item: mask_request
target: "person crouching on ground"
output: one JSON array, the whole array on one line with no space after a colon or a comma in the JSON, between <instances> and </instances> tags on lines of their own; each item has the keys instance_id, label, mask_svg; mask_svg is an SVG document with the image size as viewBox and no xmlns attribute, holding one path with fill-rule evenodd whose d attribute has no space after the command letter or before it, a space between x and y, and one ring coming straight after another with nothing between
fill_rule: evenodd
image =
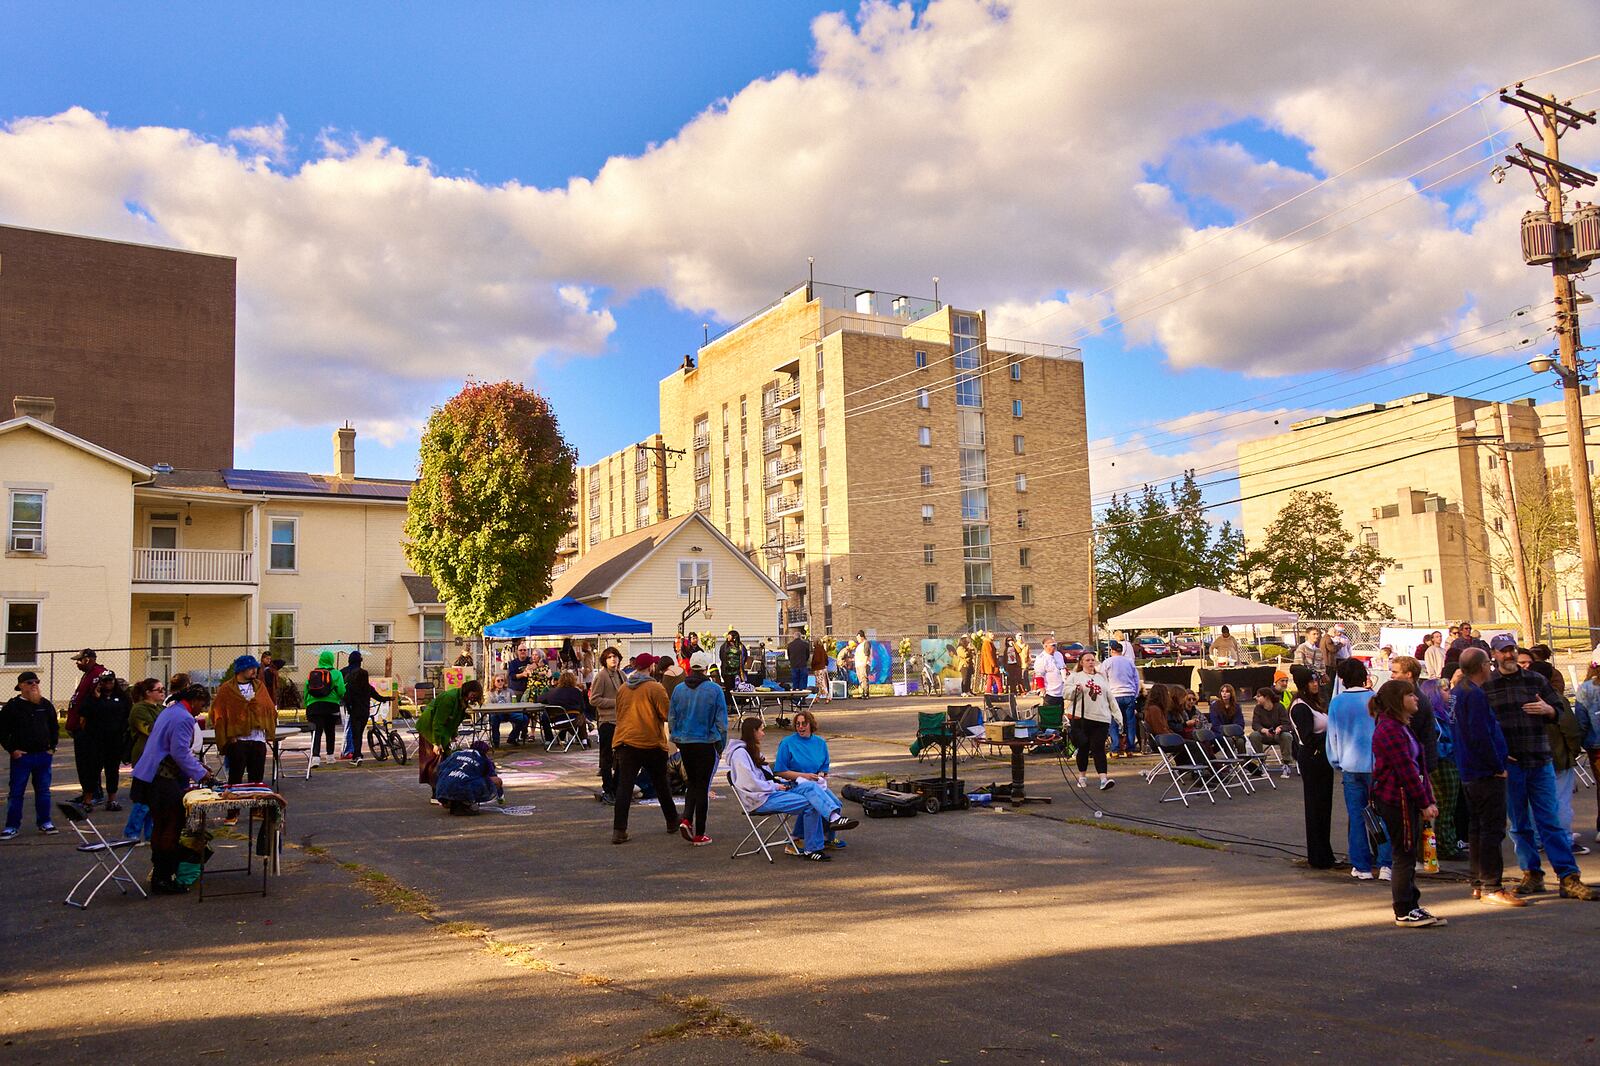
<instances>
[{"instance_id":1,"label":"person crouching on ground","mask_svg":"<svg viewBox=\"0 0 1600 1066\"><path fill-rule=\"evenodd\" d=\"M148 805L152 817L150 890L157 894L183 894L188 888L175 880L182 852L180 837L184 822L183 796L189 781L206 784L215 780L212 774L191 752L196 732L196 717L205 711L212 698L204 685L188 685L158 716L138 763L134 767L130 794L133 802Z\"/></svg>"},{"instance_id":2,"label":"person crouching on ground","mask_svg":"<svg viewBox=\"0 0 1600 1066\"><path fill-rule=\"evenodd\" d=\"M256 783L264 781L269 738L276 737L277 710L265 686L259 679L260 663L252 656L244 655L234 661L230 678L219 687L212 701L212 721L218 751L226 757L229 786L245 781ZM224 820L225 825L237 824L238 809L229 809Z\"/></svg>"},{"instance_id":3,"label":"person crouching on ground","mask_svg":"<svg viewBox=\"0 0 1600 1066\"><path fill-rule=\"evenodd\" d=\"M470 713L471 707L482 702L482 683L474 679L466 682L458 688L448 689L434 697L420 715L417 721L419 782L431 786L435 783L441 758L451 750L460 726Z\"/></svg>"},{"instance_id":4,"label":"person crouching on ground","mask_svg":"<svg viewBox=\"0 0 1600 1066\"><path fill-rule=\"evenodd\" d=\"M709 790L719 754L726 744L728 719L725 694L718 684L706 678L711 657L700 651L692 658L687 679L675 687L669 698L669 722L672 741L678 746L687 780L683 816L678 827L682 836L694 846L704 846L713 842L706 832Z\"/></svg>"},{"instance_id":5,"label":"person crouching on ground","mask_svg":"<svg viewBox=\"0 0 1600 1066\"><path fill-rule=\"evenodd\" d=\"M1375 720L1371 744L1373 755L1371 793L1390 839L1394 922L1397 926L1409 928L1448 924L1420 906L1420 894L1414 880L1424 825L1438 816L1421 746L1407 725L1418 709L1416 690L1410 681L1392 680L1385 682L1371 699L1369 713Z\"/></svg>"},{"instance_id":6,"label":"person crouching on ground","mask_svg":"<svg viewBox=\"0 0 1600 1066\"><path fill-rule=\"evenodd\" d=\"M667 773L668 745L664 729L669 717L669 701L664 687L649 675L656 656L644 652L634 658L632 670L616 697L616 726L612 736L616 777L612 844L626 843L629 815L635 782L641 770L647 774L671 833L679 833L680 819L671 791Z\"/></svg>"},{"instance_id":7,"label":"person crouching on ground","mask_svg":"<svg viewBox=\"0 0 1600 1066\"><path fill-rule=\"evenodd\" d=\"M792 720L794 732L780 741L772 768L774 777L783 780L812 780L827 789L830 758L827 742L820 735L815 717L811 711L802 709L795 712ZM846 848L845 842L838 839L834 830L830 827L824 831L824 845L832 850ZM803 849L803 837L795 836L794 843L797 851Z\"/></svg>"},{"instance_id":8,"label":"person crouching on ground","mask_svg":"<svg viewBox=\"0 0 1600 1066\"><path fill-rule=\"evenodd\" d=\"M477 806L497 797L503 797L503 783L490 756L490 744L480 739L467 748L450 753L440 761L434 791L434 799L454 815L469 815L477 813Z\"/></svg>"},{"instance_id":9,"label":"person crouching on ground","mask_svg":"<svg viewBox=\"0 0 1600 1066\"><path fill-rule=\"evenodd\" d=\"M809 861L827 861L832 858L825 850L825 834L830 829L836 832L855 828L859 823L840 814L841 802L818 781L797 776L786 785L779 782L762 755L761 744L766 732L760 719L752 717L742 720L740 738L730 743L727 752L731 779L736 795L744 810L752 814L793 813L802 838L802 847L796 851L791 844L789 851Z\"/></svg>"},{"instance_id":10,"label":"person crouching on ground","mask_svg":"<svg viewBox=\"0 0 1600 1066\"><path fill-rule=\"evenodd\" d=\"M1087 788L1086 774L1091 754L1099 777L1099 790L1106 790L1114 786L1115 781L1108 776L1106 747L1112 724L1120 719L1120 712L1112 697L1104 676L1098 673L1096 654L1086 651L1080 655L1075 670L1067 680L1068 712L1072 716L1077 749L1078 787Z\"/></svg>"}]
</instances>

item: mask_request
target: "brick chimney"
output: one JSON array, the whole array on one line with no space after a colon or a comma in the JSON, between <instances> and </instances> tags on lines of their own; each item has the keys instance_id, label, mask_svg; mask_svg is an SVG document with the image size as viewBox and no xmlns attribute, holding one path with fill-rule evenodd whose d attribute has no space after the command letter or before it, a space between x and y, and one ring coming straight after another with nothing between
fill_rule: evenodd
<instances>
[{"instance_id":1,"label":"brick chimney","mask_svg":"<svg viewBox=\"0 0 1600 1066\"><path fill-rule=\"evenodd\" d=\"M334 477L340 481L352 481L355 476L355 449L356 431L348 423L334 432L335 456Z\"/></svg>"},{"instance_id":2,"label":"brick chimney","mask_svg":"<svg viewBox=\"0 0 1600 1066\"><path fill-rule=\"evenodd\" d=\"M13 411L15 417L31 417L48 424L53 424L56 410L56 402L53 397L25 396L18 395L13 397Z\"/></svg>"}]
</instances>

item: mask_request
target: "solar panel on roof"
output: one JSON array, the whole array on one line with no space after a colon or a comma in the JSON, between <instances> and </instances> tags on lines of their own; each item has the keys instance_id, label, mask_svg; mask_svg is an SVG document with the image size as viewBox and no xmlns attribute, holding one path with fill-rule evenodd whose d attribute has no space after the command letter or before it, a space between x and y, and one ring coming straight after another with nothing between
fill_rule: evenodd
<instances>
[{"instance_id":1,"label":"solar panel on roof","mask_svg":"<svg viewBox=\"0 0 1600 1066\"><path fill-rule=\"evenodd\" d=\"M299 472L234 469L226 469L221 472L228 488L240 491L307 493L321 493L326 491L322 481L308 474Z\"/></svg>"},{"instance_id":2,"label":"solar panel on roof","mask_svg":"<svg viewBox=\"0 0 1600 1066\"><path fill-rule=\"evenodd\" d=\"M329 485L339 494L360 497L387 499L408 499L411 486L405 483L374 483L368 482L340 483L336 482Z\"/></svg>"}]
</instances>

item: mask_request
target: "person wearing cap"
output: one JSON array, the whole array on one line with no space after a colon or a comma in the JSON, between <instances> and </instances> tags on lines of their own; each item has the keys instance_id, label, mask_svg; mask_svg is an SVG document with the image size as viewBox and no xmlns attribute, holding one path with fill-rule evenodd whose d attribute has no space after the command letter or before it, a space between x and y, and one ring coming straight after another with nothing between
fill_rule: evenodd
<instances>
[{"instance_id":1,"label":"person wearing cap","mask_svg":"<svg viewBox=\"0 0 1600 1066\"><path fill-rule=\"evenodd\" d=\"M117 800L120 768L127 745L127 732L132 702L128 691L112 671L104 670L96 678L91 693L78 705L81 728L74 742L81 749L80 766L81 803L89 807L91 795L96 803L103 801L106 811L119 811L123 808Z\"/></svg>"},{"instance_id":2,"label":"person wearing cap","mask_svg":"<svg viewBox=\"0 0 1600 1066\"><path fill-rule=\"evenodd\" d=\"M276 737L277 710L266 687L260 680L260 662L252 656L244 654L233 661L228 680L219 686L213 698L211 719L217 750L225 756L229 786L243 782L260 783L264 781L269 738ZM237 810L229 810L225 817L225 825L237 822Z\"/></svg>"},{"instance_id":3,"label":"person wearing cap","mask_svg":"<svg viewBox=\"0 0 1600 1066\"><path fill-rule=\"evenodd\" d=\"M670 704L664 687L649 675L656 656L642 652L633 661L633 667L616 699L616 724L612 738L616 767L616 784L612 844L627 842L627 831L634 784L641 770L649 776L670 833L680 833L680 818L671 791L667 771L668 744L664 728L669 719Z\"/></svg>"},{"instance_id":4,"label":"person wearing cap","mask_svg":"<svg viewBox=\"0 0 1600 1066\"><path fill-rule=\"evenodd\" d=\"M373 701L388 703L392 697L379 693L371 683L370 675L363 665L363 656L360 650L354 650L350 653L347 665L341 670L344 680L343 704L348 714L344 750L340 758L360 766L363 740Z\"/></svg>"},{"instance_id":5,"label":"person wearing cap","mask_svg":"<svg viewBox=\"0 0 1600 1066\"><path fill-rule=\"evenodd\" d=\"M1461 653L1469 647L1478 647L1490 655L1491 663L1495 660L1494 652L1490 645L1474 634L1471 622L1463 620L1452 632L1456 633L1446 650L1445 661L1445 672L1447 673L1450 667L1459 660Z\"/></svg>"},{"instance_id":6,"label":"person wearing cap","mask_svg":"<svg viewBox=\"0 0 1600 1066\"><path fill-rule=\"evenodd\" d=\"M672 741L678 746L688 783L679 830L682 836L694 846L703 846L712 842L705 832L710 784L720 753L726 744L728 732L728 717L725 694L716 682L709 680L710 657L701 651L692 656L687 678L673 690L669 697L669 728Z\"/></svg>"},{"instance_id":7,"label":"person wearing cap","mask_svg":"<svg viewBox=\"0 0 1600 1066\"><path fill-rule=\"evenodd\" d=\"M616 723L617 698L626 681L620 669L622 658L620 650L614 646L608 646L600 655L599 666L590 685L588 693L597 726L598 770L602 785L600 798L603 803L611 804L615 797L616 773L613 740Z\"/></svg>"},{"instance_id":8,"label":"person wearing cap","mask_svg":"<svg viewBox=\"0 0 1600 1066\"><path fill-rule=\"evenodd\" d=\"M56 708L41 692L39 675L33 671L23 671L14 686L17 694L0 707L0 746L9 756L8 802L4 829L0 831L0 840L10 840L19 834L26 791L30 781L34 789L36 822L40 833L52 834L57 831L51 819L50 800L52 759L59 741L59 724Z\"/></svg>"},{"instance_id":9,"label":"person wearing cap","mask_svg":"<svg viewBox=\"0 0 1600 1066\"><path fill-rule=\"evenodd\" d=\"M1139 741L1136 706L1141 684L1137 666L1120 641L1112 640L1109 644L1110 654L1101 666L1100 672L1104 675L1108 691L1118 710L1110 729L1110 752L1126 757L1134 754L1139 746Z\"/></svg>"},{"instance_id":10,"label":"person wearing cap","mask_svg":"<svg viewBox=\"0 0 1600 1066\"><path fill-rule=\"evenodd\" d=\"M104 795L93 783L99 776L91 748L92 741L86 736L83 714L84 704L93 696L99 676L106 672L106 668L98 664L96 651L87 647L71 658L81 673L79 681L67 704L65 728L73 740L73 756L78 778L85 795L79 801L87 807L104 800Z\"/></svg>"},{"instance_id":11,"label":"person wearing cap","mask_svg":"<svg viewBox=\"0 0 1600 1066\"><path fill-rule=\"evenodd\" d=\"M147 804L151 813L151 892L159 894L183 894L188 888L174 880L183 852L180 838L185 818L182 799L188 782L210 783L214 775L193 754L197 718L210 703L210 693L203 685L193 684L181 689L158 716L139 761L134 765L130 793L133 802Z\"/></svg>"},{"instance_id":12,"label":"person wearing cap","mask_svg":"<svg viewBox=\"0 0 1600 1066\"><path fill-rule=\"evenodd\" d=\"M1506 742L1506 805L1515 852L1524 874L1514 893L1524 897L1545 891L1545 879L1539 856L1541 845L1560 879L1560 896L1589 901L1600 899L1600 893L1582 882L1573 853L1570 834L1560 823L1552 755L1547 724L1557 719L1557 704L1563 701L1541 674L1520 667L1516 638L1503 632L1492 639L1491 648L1498 670L1482 687Z\"/></svg>"}]
</instances>

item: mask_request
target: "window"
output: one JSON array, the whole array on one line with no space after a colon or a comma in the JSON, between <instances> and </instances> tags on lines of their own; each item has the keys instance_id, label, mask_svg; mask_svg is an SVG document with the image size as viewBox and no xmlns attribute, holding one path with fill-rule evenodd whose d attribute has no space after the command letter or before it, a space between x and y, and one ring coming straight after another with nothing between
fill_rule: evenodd
<instances>
[{"instance_id":1,"label":"window","mask_svg":"<svg viewBox=\"0 0 1600 1066\"><path fill-rule=\"evenodd\" d=\"M296 664L297 614L292 611L270 611L268 615L268 646L274 659L283 659L291 670Z\"/></svg>"},{"instance_id":2,"label":"window","mask_svg":"<svg viewBox=\"0 0 1600 1066\"><path fill-rule=\"evenodd\" d=\"M1019 434L1013 436L1014 454L1020 455L1025 454L1025 444L1024 435Z\"/></svg>"},{"instance_id":3,"label":"window","mask_svg":"<svg viewBox=\"0 0 1600 1066\"><path fill-rule=\"evenodd\" d=\"M1019 565L1022 569L1031 567L1031 549L1027 547L1023 547L1019 549Z\"/></svg>"},{"instance_id":4,"label":"window","mask_svg":"<svg viewBox=\"0 0 1600 1066\"><path fill-rule=\"evenodd\" d=\"M935 562L935 554L936 552L935 545L931 543L925 543L923 546L923 557L925 565L933 565Z\"/></svg>"},{"instance_id":5,"label":"window","mask_svg":"<svg viewBox=\"0 0 1600 1066\"><path fill-rule=\"evenodd\" d=\"M425 664L443 664L445 656L445 618L441 615L424 615L421 620L422 638L421 660Z\"/></svg>"},{"instance_id":6,"label":"window","mask_svg":"<svg viewBox=\"0 0 1600 1066\"><path fill-rule=\"evenodd\" d=\"M919 369L927 367L927 355L925 351L920 350L916 350L914 354L915 358L915 366Z\"/></svg>"},{"instance_id":7,"label":"window","mask_svg":"<svg viewBox=\"0 0 1600 1066\"><path fill-rule=\"evenodd\" d=\"M1407 606L1407 599L1405 595L1399 595L1397 598L1397 606Z\"/></svg>"},{"instance_id":8,"label":"window","mask_svg":"<svg viewBox=\"0 0 1600 1066\"><path fill-rule=\"evenodd\" d=\"M937 603L937 583L930 582L925 584L925 602L929 604Z\"/></svg>"},{"instance_id":9,"label":"window","mask_svg":"<svg viewBox=\"0 0 1600 1066\"><path fill-rule=\"evenodd\" d=\"M390 644L393 639L393 624L389 622L369 622L369 643L376 644Z\"/></svg>"},{"instance_id":10,"label":"window","mask_svg":"<svg viewBox=\"0 0 1600 1066\"><path fill-rule=\"evenodd\" d=\"M1023 417L1023 403L1021 399L1012 400L1012 411L1014 419Z\"/></svg>"},{"instance_id":11,"label":"window","mask_svg":"<svg viewBox=\"0 0 1600 1066\"><path fill-rule=\"evenodd\" d=\"M1484 592L1480 589L1477 594L1477 606L1483 609L1486 605Z\"/></svg>"},{"instance_id":12,"label":"window","mask_svg":"<svg viewBox=\"0 0 1600 1066\"><path fill-rule=\"evenodd\" d=\"M1433 571L1430 569L1424 569L1423 574L1423 584L1431 584L1433 581Z\"/></svg>"},{"instance_id":13,"label":"window","mask_svg":"<svg viewBox=\"0 0 1600 1066\"><path fill-rule=\"evenodd\" d=\"M680 560L678 566L679 596L688 596L692 587L698 585L704 589L704 595L709 597L711 581L711 560Z\"/></svg>"},{"instance_id":14,"label":"window","mask_svg":"<svg viewBox=\"0 0 1600 1066\"><path fill-rule=\"evenodd\" d=\"M924 426L918 428L918 442L920 446L931 446L931 431L930 427Z\"/></svg>"},{"instance_id":15,"label":"window","mask_svg":"<svg viewBox=\"0 0 1600 1066\"><path fill-rule=\"evenodd\" d=\"M1491 453L1488 457L1488 469L1493 470L1497 469L1497 457Z\"/></svg>"},{"instance_id":16,"label":"window","mask_svg":"<svg viewBox=\"0 0 1600 1066\"><path fill-rule=\"evenodd\" d=\"M1015 475L1015 491L1019 493L1023 493L1027 491L1027 476L1023 473L1019 473Z\"/></svg>"},{"instance_id":17,"label":"window","mask_svg":"<svg viewBox=\"0 0 1600 1066\"><path fill-rule=\"evenodd\" d=\"M1368 531L1364 533L1364 538L1366 545L1372 548L1377 549L1379 545L1378 542L1378 534L1374 531Z\"/></svg>"},{"instance_id":18,"label":"window","mask_svg":"<svg viewBox=\"0 0 1600 1066\"><path fill-rule=\"evenodd\" d=\"M650 505L647 503L643 503L638 506L636 517L636 528L642 528L651 524Z\"/></svg>"},{"instance_id":19,"label":"window","mask_svg":"<svg viewBox=\"0 0 1600 1066\"><path fill-rule=\"evenodd\" d=\"M272 571L294 572L297 568L297 535L298 519L274 517L269 519L269 554L268 569Z\"/></svg>"},{"instance_id":20,"label":"window","mask_svg":"<svg viewBox=\"0 0 1600 1066\"><path fill-rule=\"evenodd\" d=\"M939 627L935 624L930 624L927 628L927 636L931 638L937 638L939 635Z\"/></svg>"},{"instance_id":21,"label":"window","mask_svg":"<svg viewBox=\"0 0 1600 1066\"><path fill-rule=\"evenodd\" d=\"M989 502L986 488L982 488L962 489L961 496L961 513L964 521L989 521Z\"/></svg>"},{"instance_id":22,"label":"window","mask_svg":"<svg viewBox=\"0 0 1600 1066\"><path fill-rule=\"evenodd\" d=\"M921 485L926 486L933 486L933 469L931 465L923 465L921 468Z\"/></svg>"},{"instance_id":23,"label":"window","mask_svg":"<svg viewBox=\"0 0 1600 1066\"><path fill-rule=\"evenodd\" d=\"M1022 585L1020 588L1020 601L1023 606L1032 606L1034 603L1034 588L1030 585Z\"/></svg>"},{"instance_id":24,"label":"window","mask_svg":"<svg viewBox=\"0 0 1600 1066\"><path fill-rule=\"evenodd\" d=\"M923 504L921 510L922 520L923 524L932 524L934 516L934 505L930 504Z\"/></svg>"},{"instance_id":25,"label":"window","mask_svg":"<svg viewBox=\"0 0 1600 1066\"><path fill-rule=\"evenodd\" d=\"M1022 370L1020 361L1014 361L1010 365L1009 370L1011 381L1022 381Z\"/></svg>"},{"instance_id":26,"label":"window","mask_svg":"<svg viewBox=\"0 0 1600 1066\"><path fill-rule=\"evenodd\" d=\"M1493 521L1494 530L1497 532L1503 532L1503 519L1497 516Z\"/></svg>"},{"instance_id":27,"label":"window","mask_svg":"<svg viewBox=\"0 0 1600 1066\"><path fill-rule=\"evenodd\" d=\"M6 666L37 665L40 637L39 622L40 604L35 601L8 601L5 605L4 662Z\"/></svg>"},{"instance_id":28,"label":"window","mask_svg":"<svg viewBox=\"0 0 1600 1066\"><path fill-rule=\"evenodd\" d=\"M917 404L920 409L929 409L930 405L930 397L928 389L919 389L917 393Z\"/></svg>"},{"instance_id":29,"label":"window","mask_svg":"<svg viewBox=\"0 0 1600 1066\"><path fill-rule=\"evenodd\" d=\"M12 490L10 494L9 511L9 532L6 550L19 553L44 553L44 517L45 495L44 491Z\"/></svg>"},{"instance_id":30,"label":"window","mask_svg":"<svg viewBox=\"0 0 1600 1066\"><path fill-rule=\"evenodd\" d=\"M1017 527L1020 531L1028 529L1029 513L1027 509L1017 509L1016 516Z\"/></svg>"}]
</instances>

